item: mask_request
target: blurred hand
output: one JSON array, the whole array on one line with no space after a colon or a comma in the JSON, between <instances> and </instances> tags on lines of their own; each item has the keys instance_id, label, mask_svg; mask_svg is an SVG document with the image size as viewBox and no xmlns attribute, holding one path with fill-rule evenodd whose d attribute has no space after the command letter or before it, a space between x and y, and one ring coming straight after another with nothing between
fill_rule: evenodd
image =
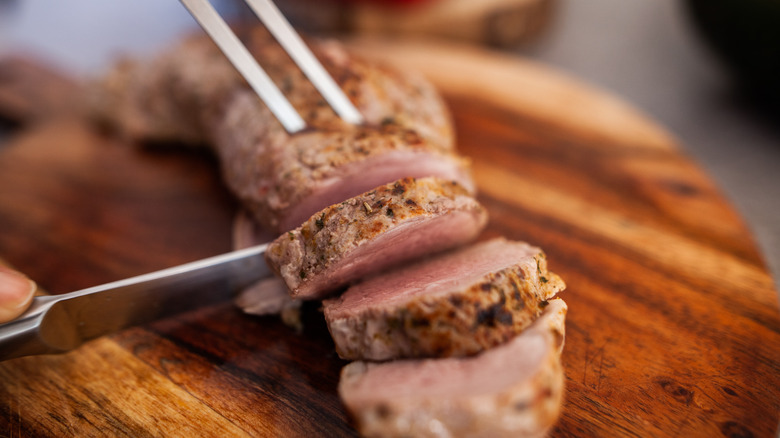
<instances>
[{"instance_id":1,"label":"blurred hand","mask_svg":"<svg viewBox=\"0 0 780 438\"><path fill-rule=\"evenodd\" d=\"M34 282L22 274L9 268L0 265L0 323L6 322L15 318L25 311L29 306L32 300L36 287Z\"/></svg>"}]
</instances>

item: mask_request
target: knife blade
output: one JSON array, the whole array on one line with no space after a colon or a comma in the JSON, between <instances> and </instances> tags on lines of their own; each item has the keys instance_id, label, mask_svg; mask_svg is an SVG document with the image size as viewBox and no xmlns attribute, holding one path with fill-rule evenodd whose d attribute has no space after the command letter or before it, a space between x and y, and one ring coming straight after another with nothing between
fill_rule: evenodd
<instances>
[{"instance_id":1,"label":"knife blade","mask_svg":"<svg viewBox=\"0 0 780 438\"><path fill-rule=\"evenodd\" d=\"M267 243L170 268L65 294L36 297L28 310L13 321L0 325L0 361L29 355L59 353L74 349L86 341L132 326L141 324L230 299L235 292L272 274L264 259Z\"/></svg>"}]
</instances>

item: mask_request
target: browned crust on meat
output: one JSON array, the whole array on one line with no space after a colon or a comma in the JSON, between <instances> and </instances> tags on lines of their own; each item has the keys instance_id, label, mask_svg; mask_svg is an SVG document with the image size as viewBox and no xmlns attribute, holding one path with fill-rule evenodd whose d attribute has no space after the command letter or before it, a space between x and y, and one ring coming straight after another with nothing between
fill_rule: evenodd
<instances>
[{"instance_id":1,"label":"browned crust on meat","mask_svg":"<svg viewBox=\"0 0 780 438\"><path fill-rule=\"evenodd\" d=\"M333 269L333 265L341 261L357 248L373 240L380 235L411 220L445 214L451 211L468 210L481 217L482 225L486 222L486 211L468 193L462 186L455 182L430 177L421 179L405 178L391 183L327 208L315 214L300 227L281 236L271 243L265 255L269 265L286 281L293 297L297 297L299 289L308 282L317 281L319 274Z\"/></svg>"},{"instance_id":2,"label":"browned crust on meat","mask_svg":"<svg viewBox=\"0 0 780 438\"><path fill-rule=\"evenodd\" d=\"M363 437L427 437L436 438L441 436L480 436L495 438L543 437L559 417L564 391L564 376L560 356L549 354L535 377L529 382L508 388L503 393L464 400L451 400L433 399L390 401L349 409L357 429ZM349 379L349 374L358 371L363 362L353 362L342 370L342 380ZM513 423L526 424L523 430L501 428L511 416ZM445 429L450 434L442 435L428 427L432 423L437 424L438 430Z\"/></svg>"},{"instance_id":3,"label":"browned crust on meat","mask_svg":"<svg viewBox=\"0 0 780 438\"><path fill-rule=\"evenodd\" d=\"M405 151L429 155L430 159L448 163L467 179L470 171L470 161L454 154L450 147L426 139L413 130L391 121L378 125L356 126L327 131L307 131L291 137L284 132L270 128L273 124L267 124L268 128L259 128L256 121L269 119L268 109L249 91L236 94L217 132L217 149L227 183L244 204L263 225L272 230L279 229L281 217L326 179L341 176L346 166L396 151Z\"/></svg>"},{"instance_id":4,"label":"browned crust on meat","mask_svg":"<svg viewBox=\"0 0 780 438\"><path fill-rule=\"evenodd\" d=\"M112 126L133 140L173 141L193 143L213 143L221 156L224 173L229 186L268 230L279 231L280 219L324 180L337 175L342 166L393 150L406 149L429 153L451 162L468 176L468 162L454 156L453 131L449 114L441 98L428 82L407 72L370 63L349 54L337 42L311 41L311 49L366 118L364 126L349 125L338 118L283 50L262 27L238 29L239 35L312 130L289 136L275 118L207 37L192 37L150 62L124 62L105 77L92 95L92 112L96 118Z\"/></svg>"},{"instance_id":5,"label":"browned crust on meat","mask_svg":"<svg viewBox=\"0 0 780 438\"><path fill-rule=\"evenodd\" d=\"M448 112L442 101L427 82L402 75L394 70L370 65L349 56L333 42L312 47L367 119L363 126L347 125L337 118L296 67L281 59L269 74L276 78L288 98L307 122L311 130L290 136L280 126L264 104L259 101L249 89L235 92L227 106L228 111L218 124L215 132L217 148L228 184L261 223L269 229L283 231L280 220L290 208L303 200L320 182L338 175L345 166L395 151L405 150L432 155L435 160L448 161L464 175L469 175L469 161L456 156ZM274 49L260 42L254 47L266 57L273 58L276 54L268 54Z\"/></svg>"},{"instance_id":6,"label":"browned crust on meat","mask_svg":"<svg viewBox=\"0 0 780 438\"><path fill-rule=\"evenodd\" d=\"M438 437L442 436L543 437L559 417L564 394L564 377L559 347L562 345L566 307L562 300L556 298L554 308L555 314L539 320L544 326L532 326L530 330L537 331L547 338L550 347L542 363L531 378L507 387L498 393L448 399L428 398L423 394L413 397L379 400L371 402L361 401L359 405L349 404L350 400L343 397L354 382L371 367L384 365L359 361L351 363L342 369L339 385L339 392L362 437ZM507 368L507 373L514 371Z\"/></svg>"},{"instance_id":7,"label":"browned crust on meat","mask_svg":"<svg viewBox=\"0 0 780 438\"><path fill-rule=\"evenodd\" d=\"M467 356L506 342L534 322L541 313L549 300L566 287L560 277L548 270L545 254L539 249L532 264L525 262L486 275L477 282L462 290L442 294L419 296L391 307L371 308L346 318L328 319L328 302L325 303L325 316L339 356L345 359L387 360L393 358Z\"/></svg>"},{"instance_id":8,"label":"browned crust on meat","mask_svg":"<svg viewBox=\"0 0 780 438\"><path fill-rule=\"evenodd\" d=\"M173 142L192 144L206 144L212 140L212 132L225 107L225 100L231 96L234 90L247 86L213 43L206 37L192 37L184 40L174 48L150 60L124 59L95 83L87 97L92 118L98 122L108 126L132 141Z\"/></svg>"}]
</instances>

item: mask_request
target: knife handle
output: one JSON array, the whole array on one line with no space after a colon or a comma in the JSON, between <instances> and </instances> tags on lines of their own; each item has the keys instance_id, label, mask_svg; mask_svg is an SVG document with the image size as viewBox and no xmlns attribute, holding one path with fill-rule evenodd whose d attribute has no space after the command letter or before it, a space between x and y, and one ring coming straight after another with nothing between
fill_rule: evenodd
<instances>
[{"instance_id":1,"label":"knife handle","mask_svg":"<svg viewBox=\"0 0 780 438\"><path fill-rule=\"evenodd\" d=\"M84 342L124 328L171 316L217 302L230 300L236 292L273 274L263 258L268 244L263 244L137 276L64 294L36 297L28 310L15 320L5 324L0 324L0 361L26 355L56 353L72 350Z\"/></svg>"},{"instance_id":2,"label":"knife handle","mask_svg":"<svg viewBox=\"0 0 780 438\"><path fill-rule=\"evenodd\" d=\"M0 361L6 360L29 355L59 353L65 351L46 342L40 331L41 322L47 310L62 298L57 296L37 296L30 307L21 317L4 324L0 324Z\"/></svg>"}]
</instances>

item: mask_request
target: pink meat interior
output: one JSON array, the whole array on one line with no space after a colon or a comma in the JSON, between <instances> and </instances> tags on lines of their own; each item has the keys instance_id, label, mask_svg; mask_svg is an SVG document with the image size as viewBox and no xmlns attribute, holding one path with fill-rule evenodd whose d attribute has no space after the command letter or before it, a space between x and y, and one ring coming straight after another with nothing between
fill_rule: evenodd
<instances>
[{"instance_id":1,"label":"pink meat interior","mask_svg":"<svg viewBox=\"0 0 780 438\"><path fill-rule=\"evenodd\" d=\"M317 212L331 205L336 204L388 183L407 177L421 178L431 176L456 181L473 192L473 182L457 161L437 155L424 152L404 151L393 151L358 162L347 164L339 169L339 174L323 181L305 198L289 209L286 215L280 219L280 227L283 231L296 228Z\"/></svg>"},{"instance_id":2,"label":"pink meat interior","mask_svg":"<svg viewBox=\"0 0 780 438\"><path fill-rule=\"evenodd\" d=\"M512 341L473 357L398 361L381 364L369 364L368 369L363 375L353 381L344 396L352 405L381 400L396 400L409 397L439 399L474 396L497 393L514 384L529 380L540 368L551 347L543 333L531 331L515 337Z\"/></svg>"},{"instance_id":3,"label":"pink meat interior","mask_svg":"<svg viewBox=\"0 0 780 438\"><path fill-rule=\"evenodd\" d=\"M484 224L483 218L477 211L467 210L458 210L440 216L430 217L415 217L367 242L345 255L342 260L319 276L301 285L295 298L318 298L337 288L374 273L381 272L400 262L454 247L475 239Z\"/></svg>"},{"instance_id":4,"label":"pink meat interior","mask_svg":"<svg viewBox=\"0 0 780 438\"><path fill-rule=\"evenodd\" d=\"M337 302L329 303L327 311L329 318L346 317L368 306L374 307L378 304L389 307L414 297L426 294L444 293L469 286L479 281L488 273L495 272L520 263L534 263L533 257L538 251L523 243L511 242L501 239L494 239L434 258L382 275L369 279L348 289Z\"/></svg>"}]
</instances>

